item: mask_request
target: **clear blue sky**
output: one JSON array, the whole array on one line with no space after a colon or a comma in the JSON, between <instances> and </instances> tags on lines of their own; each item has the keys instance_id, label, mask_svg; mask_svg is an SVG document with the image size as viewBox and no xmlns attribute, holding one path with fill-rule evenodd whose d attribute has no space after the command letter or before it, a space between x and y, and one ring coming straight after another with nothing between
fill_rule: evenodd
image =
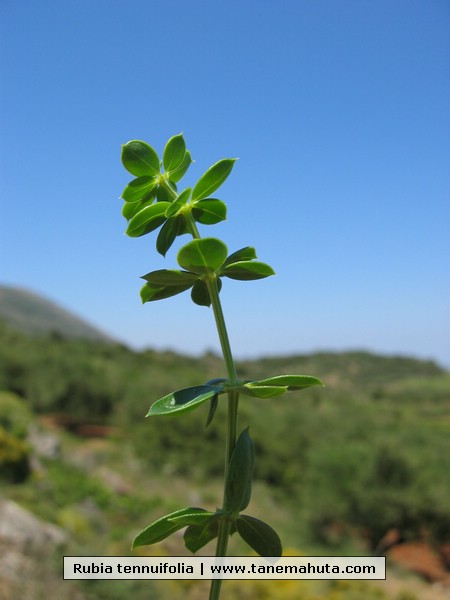
<instances>
[{"instance_id":1,"label":"clear blue sky","mask_svg":"<svg viewBox=\"0 0 450 600\"><path fill-rule=\"evenodd\" d=\"M450 5L447 0L107 0L2 0L1 5L1 225L0 282L29 288L49 297L134 347L171 348L195 354L218 347L211 311L191 303L188 293L159 303L140 305L140 276L152 269L177 267L173 250L165 260L154 251L155 235L132 239L125 236L119 196L130 177L120 164L121 144L131 139L144 139L160 151L168 138L182 130L195 160L186 183L193 183L211 164L223 157L241 158L218 196L228 203L228 220L220 226L201 229L203 235L219 235L232 251L246 245L255 245L259 258L275 267L278 276L257 282L225 281L222 297L234 351L239 357L321 350L361 349L431 358L450 366L450 247L449 108Z\"/></svg>"}]
</instances>

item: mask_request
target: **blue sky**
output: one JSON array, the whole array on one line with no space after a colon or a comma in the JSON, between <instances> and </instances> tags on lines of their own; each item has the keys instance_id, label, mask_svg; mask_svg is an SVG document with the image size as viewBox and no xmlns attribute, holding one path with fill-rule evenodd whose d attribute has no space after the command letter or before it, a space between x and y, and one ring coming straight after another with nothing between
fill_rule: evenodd
<instances>
[{"instance_id":1,"label":"blue sky","mask_svg":"<svg viewBox=\"0 0 450 600\"><path fill-rule=\"evenodd\" d=\"M228 220L219 226L202 228L201 234L221 237L232 251L250 244L278 276L251 283L227 280L221 295L233 349L239 357L321 350L361 349L431 358L450 366L450 327L449 90L450 4L445 0L190 0L64 0L4 0L1 4L1 223L0 282L39 291L134 347L170 348L196 354L219 348L210 310L193 305L188 294L142 306L139 299L140 275L157 268L176 268L176 247L165 260L154 251L155 235L132 239L125 236L119 196L130 177L120 164L120 145L131 139L144 139L161 152L167 139L182 130L195 161L185 181L191 185L213 163L224 156L241 158L217 196L228 203Z\"/></svg>"}]
</instances>

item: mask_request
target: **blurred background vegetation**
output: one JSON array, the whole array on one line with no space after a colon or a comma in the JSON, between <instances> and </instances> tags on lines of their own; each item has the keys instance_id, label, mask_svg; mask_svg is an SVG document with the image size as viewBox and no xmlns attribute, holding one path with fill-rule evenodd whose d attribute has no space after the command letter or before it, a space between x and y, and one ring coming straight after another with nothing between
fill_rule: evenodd
<instances>
[{"instance_id":1,"label":"blurred background vegetation","mask_svg":"<svg viewBox=\"0 0 450 600\"><path fill-rule=\"evenodd\" d=\"M37 600L50 595L81 600L120 599L132 596L136 599L205 598L206 582L65 582L61 580L61 555L128 555L133 536L149 523L166 512L188 504L214 509L220 503L224 440L223 405L212 425L205 430L206 406L182 418L144 418L150 404L170 391L225 375L221 359L210 353L198 359L170 352L134 351L111 340L69 337L54 329L35 337L0 320L0 501L13 501L44 522L58 526L65 534L64 543L47 552L20 549L28 558L27 590L24 581L0 572L0 600L25 596ZM450 374L435 363L401 357L383 357L362 351L267 358L239 363L239 375L246 379L293 372L319 376L328 387L308 390L272 400L242 399L240 429L249 425L256 445L256 480L250 512L266 520L279 531L287 553L314 555L387 553L394 544L423 543L441 560L443 584L449 559L450 533L450 413ZM236 582L224 586L224 599L271 599L326 600L388 598L418 600L416 583L391 590L388 585L351 582ZM142 551L156 555L187 555L179 535ZM231 553L246 554L249 550L233 538Z\"/></svg>"}]
</instances>

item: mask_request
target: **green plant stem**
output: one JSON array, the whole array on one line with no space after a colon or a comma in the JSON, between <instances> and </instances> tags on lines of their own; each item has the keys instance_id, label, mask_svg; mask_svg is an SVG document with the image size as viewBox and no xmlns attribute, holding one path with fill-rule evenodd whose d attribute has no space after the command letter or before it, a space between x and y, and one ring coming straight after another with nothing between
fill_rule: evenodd
<instances>
[{"instance_id":1,"label":"green plant stem","mask_svg":"<svg viewBox=\"0 0 450 600\"><path fill-rule=\"evenodd\" d=\"M224 359L230 384L237 384L237 374L232 353L224 317L216 281L208 278L205 282L207 286L213 310ZM194 239L201 239L201 237L194 219L189 209L183 213L189 231ZM162 179L161 183L171 195L174 201L178 198L178 194L167 180ZM230 455L235 446L233 442ZM236 403L236 399L233 397L233 403ZM236 432L234 430L234 440L236 436Z\"/></svg>"},{"instance_id":2,"label":"green plant stem","mask_svg":"<svg viewBox=\"0 0 450 600\"><path fill-rule=\"evenodd\" d=\"M237 382L237 373L232 353L225 321L218 291L216 280L207 279L206 283L210 297L227 372L229 380L232 385ZM228 395L227 429L226 440L224 486L224 496L223 505L225 502L225 483L227 479L229 465L236 442L237 432L237 423L239 394L231 391ZM227 556L228 541L230 536L231 521L227 520L220 520L219 527L216 550L216 557ZM219 600L222 582L222 579L212 579L209 600ZM188 227L194 238L199 239L200 235L191 213L185 215Z\"/></svg>"},{"instance_id":3,"label":"green plant stem","mask_svg":"<svg viewBox=\"0 0 450 600\"><path fill-rule=\"evenodd\" d=\"M207 282L208 289L215 317L218 332L229 379L232 384L236 383L237 379L237 374L232 354L225 322L217 287L216 280ZM224 485L224 491L223 506L225 502L225 482L227 481L228 471L231 458L236 442L237 434L237 423L239 395L235 392L228 392L228 399L227 426L225 460ZM231 522L228 520L220 520L216 550L216 556L218 557L227 555L228 542L230 535ZM211 583L209 600L219 600L222 582L222 579L214 579Z\"/></svg>"},{"instance_id":4,"label":"green plant stem","mask_svg":"<svg viewBox=\"0 0 450 600\"><path fill-rule=\"evenodd\" d=\"M224 360L230 384L233 385L237 383L237 373L232 353L216 280L207 278L206 283L212 306ZM239 394L233 391L228 393L228 406L225 460L224 491L223 506L225 502L225 483L227 479L229 465L236 442L237 434L237 425ZM222 557L227 555L227 551L231 528L231 521L224 519L220 521L216 549L216 557ZM190 211L185 211L184 215L188 229L194 239L201 239L199 231ZM212 579L209 600L219 600L222 581L221 579ZM164 185L175 201L178 195L168 181L164 181Z\"/></svg>"}]
</instances>

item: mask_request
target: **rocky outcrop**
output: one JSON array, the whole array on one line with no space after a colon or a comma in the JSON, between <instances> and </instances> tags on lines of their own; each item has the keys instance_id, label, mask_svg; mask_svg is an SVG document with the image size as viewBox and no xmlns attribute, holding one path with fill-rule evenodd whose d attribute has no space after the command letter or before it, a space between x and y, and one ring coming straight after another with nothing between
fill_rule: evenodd
<instances>
[{"instance_id":1,"label":"rocky outcrop","mask_svg":"<svg viewBox=\"0 0 450 600\"><path fill-rule=\"evenodd\" d=\"M0 498L0 599L19 598L32 598L36 595L29 586L45 577L48 571L52 554L58 547L62 547L68 540L67 534L57 526L42 521L13 501Z\"/></svg>"}]
</instances>

